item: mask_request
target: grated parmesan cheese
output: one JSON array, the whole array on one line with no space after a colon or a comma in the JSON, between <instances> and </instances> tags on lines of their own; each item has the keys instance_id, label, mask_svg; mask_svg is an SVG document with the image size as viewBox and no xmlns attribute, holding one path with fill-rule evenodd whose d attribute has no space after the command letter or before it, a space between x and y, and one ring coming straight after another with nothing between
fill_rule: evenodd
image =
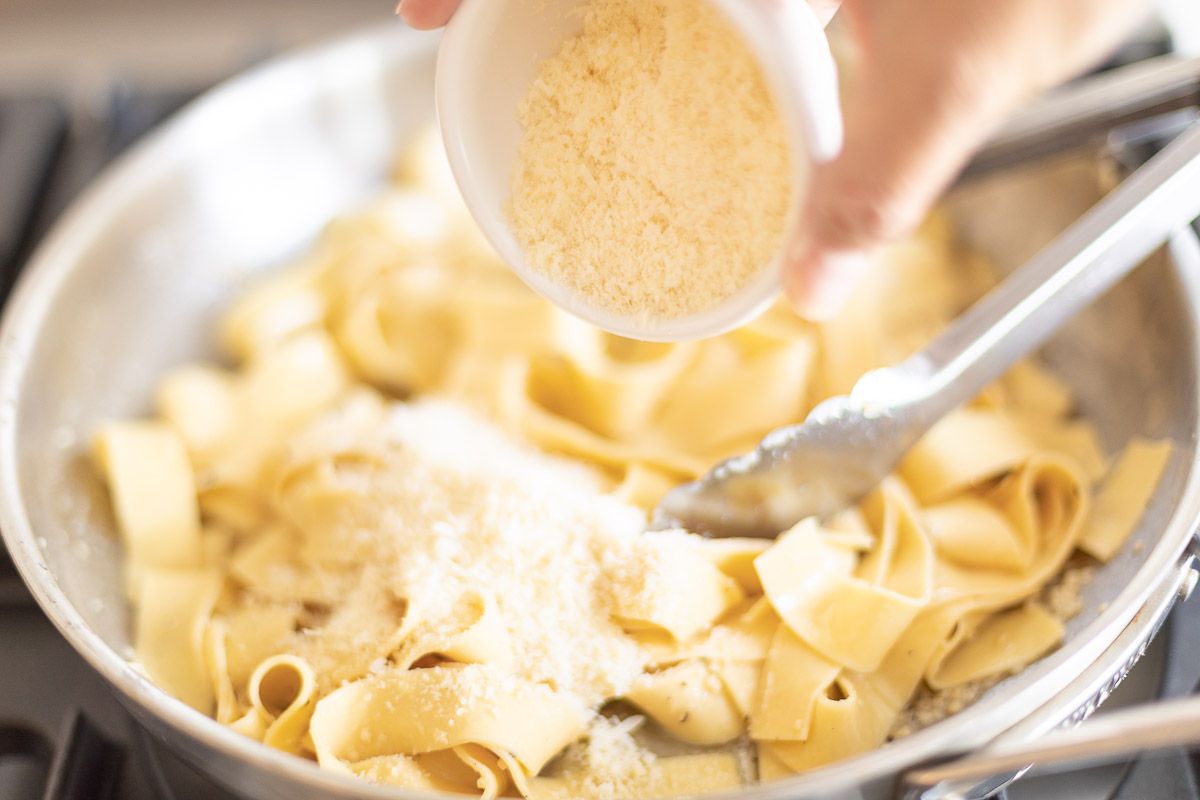
<instances>
[{"instance_id":1,"label":"grated parmesan cheese","mask_svg":"<svg viewBox=\"0 0 1200 800\"><path fill-rule=\"evenodd\" d=\"M347 536L320 546L361 570L324 629L339 635L357 632L347 648L331 648L319 630L307 632L298 646L324 670L323 656L342 661L347 649L377 647L382 630L394 630L396 618L372 623L394 598L405 598L407 610L430 627L433 639L459 631L459 600L470 593L484 591L495 601L513 649L512 675L574 695L583 706L596 707L607 698L623 694L648 661L643 648L614 622L608 586L616 580L654 581L656 576L637 567L648 548L643 511L600 493L595 475L584 469L523 448L460 406L430 401L380 408L378 418L347 408L314 425L305 436L323 442L336 432L332 445L361 454L375 466L359 471L344 466L337 479L339 527ZM340 536L318 525L312 528L320 537ZM347 415L362 414L357 426L347 423ZM381 666L373 659L364 665L369 672Z\"/></svg>"},{"instance_id":2,"label":"grated parmesan cheese","mask_svg":"<svg viewBox=\"0 0 1200 800\"><path fill-rule=\"evenodd\" d=\"M656 755L642 746L634 735L645 720L640 715L625 718L597 715L590 725L587 738L567 748L555 765L553 773L576 777L581 792L598 800L613 800L626 794L625 787L645 783L656 760Z\"/></svg>"},{"instance_id":3,"label":"grated parmesan cheese","mask_svg":"<svg viewBox=\"0 0 1200 800\"><path fill-rule=\"evenodd\" d=\"M696 0L591 0L584 8L583 30L554 56L542 62L518 115L525 131L514 170L510 215L530 268L586 299L589 305L624 317L671 319L706 310L733 295L770 262L780 245L790 202L791 164L785 129L756 60L739 35L710 4Z\"/></svg>"}]
</instances>

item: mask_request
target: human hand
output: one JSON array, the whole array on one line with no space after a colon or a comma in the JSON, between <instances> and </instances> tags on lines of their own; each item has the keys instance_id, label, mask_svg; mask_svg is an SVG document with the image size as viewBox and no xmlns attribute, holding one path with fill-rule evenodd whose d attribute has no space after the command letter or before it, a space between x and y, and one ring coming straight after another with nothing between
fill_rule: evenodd
<instances>
[{"instance_id":1,"label":"human hand","mask_svg":"<svg viewBox=\"0 0 1200 800\"><path fill-rule=\"evenodd\" d=\"M845 139L841 155L814 170L797 238L788 247L784 278L786 292L798 311L816 320L830 316L842 306L868 267L874 249L911 232L989 133L1023 102L1078 73L1100 59L1133 29L1149 3L1137 0L843 0L840 13L846 18L858 52L844 97Z\"/></svg>"},{"instance_id":2,"label":"human hand","mask_svg":"<svg viewBox=\"0 0 1200 800\"><path fill-rule=\"evenodd\" d=\"M837 312L860 280L876 247L909 234L986 136L1021 102L1087 68L1131 30L1150 4L1139 0L846 0L840 4L860 51L844 99L845 143L839 158L814 168L796 239L788 245L784 273L785 289L795 308L817 320ZM399 12L410 25L423 28L440 26L450 18L461 0L401 0ZM811 0L820 15L827 18L837 6L836 0Z\"/></svg>"}]
</instances>

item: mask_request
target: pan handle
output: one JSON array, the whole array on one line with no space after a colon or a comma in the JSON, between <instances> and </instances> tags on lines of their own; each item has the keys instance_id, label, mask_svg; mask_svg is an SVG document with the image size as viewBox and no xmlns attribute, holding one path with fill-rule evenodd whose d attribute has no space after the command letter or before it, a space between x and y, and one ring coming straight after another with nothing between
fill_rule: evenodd
<instances>
[{"instance_id":1,"label":"pan handle","mask_svg":"<svg viewBox=\"0 0 1200 800\"><path fill-rule=\"evenodd\" d=\"M1187 59L1168 54L1085 79L1053 93L1050 98L1036 101L1019 113L978 152L964 172L964 177L973 177L1092 144L1104 143L1114 129L1158 119L1166 124L1185 124L1195 119L1200 103L1200 57ZM1164 121L1174 117L1175 123Z\"/></svg>"},{"instance_id":2,"label":"pan handle","mask_svg":"<svg viewBox=\"0 0 1200 800\"><path fill-rule=\"evenodd\" d=\"M913 800L949 800L963 795L950 786L957 783L977 784L990 777L1024 771L1035 762L1041 770L1056 772L1121 760L1147 752L1177 747L1200 748L1200 695L1132 707L1098 718L1076 728L1059 731L1035 740L993 747L943 764L914 769L906 773L903 797Z\"/></svg>"},{"instance_id":3,"label":"pan handle","mask_svg":"<svg viewBox=\"0 0 1200 800\"><path fill-rule=\"evenodd\" d=\"M1116 711L1072 728L1097 708L1135 664L1177 600L1185 599L1197 584L1198 539L1192 539L1191 546L1138 613L1151 615L1150 633L1135 634L1132 627L1108 649L1124 662L1115 675L1095 669L1083 676L1024 723L978 751L915 767L899 776L894 796L899 800L965 800L986 796L1022 774L1035 764L1046 772L1062 772L1093 765L1125 760L1138 754L1175 747L1200 748L1200 696L1154 702Z\"/></svg>"}]
</instances>

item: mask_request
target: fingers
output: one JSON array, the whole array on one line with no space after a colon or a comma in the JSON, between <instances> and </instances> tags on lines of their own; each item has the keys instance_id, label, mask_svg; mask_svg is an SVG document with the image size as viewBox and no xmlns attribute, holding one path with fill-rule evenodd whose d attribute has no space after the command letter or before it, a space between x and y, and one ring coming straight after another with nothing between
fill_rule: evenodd
<instances>
[{"instance_id":1,"label":"fingers","mask_svg":"<svg viewBox=\"0 0 1200 800\"><path fill-rule=\"evenodd\" d=\"M957 0L951 4L942 0L848 0L842 5L862 50L844 102L845 138L842 154L834 161L814 168L796 239L788 248L784 286L798 312L820 320L836 313L864 272L875 249L910 232L992 129L1024 98L1069 76L1103 54L1129 23L1138 0Z\"/></svg>"},{"instance_id":2,"label":"fingers","mask_svg":"<svg viewBox=\"0 0 1200 800\"><path fill-rule=\"evenodd\" d=\"M431 29L445 25L458 7L460 0L400 0L397 12L407 24L414 28L421 29Z\"/></svg>"},{"instance_id":3,"label":"fingers","mask_svg":"<svg viewBox=\"0 0 1200 800\"><path fill-rule=\"evenodd\" d=\"M813 319L825 319L839 310L866 269L872 251L880 244L899 237L911 229L994 121L998 112L997 93L1006 87L982 85L986 76L976 76L978 92L971 91L967 75L956 75L944 54L887 42L865 54L844 105L845 137L842 153L835 161L814 168L799 227L804 237L792 243L785 271L785 289L799 312ZM928 49L929 43L923 36L912 44ZM867 46L873 31L860 32Z\"/></svg>"}]
</instances>

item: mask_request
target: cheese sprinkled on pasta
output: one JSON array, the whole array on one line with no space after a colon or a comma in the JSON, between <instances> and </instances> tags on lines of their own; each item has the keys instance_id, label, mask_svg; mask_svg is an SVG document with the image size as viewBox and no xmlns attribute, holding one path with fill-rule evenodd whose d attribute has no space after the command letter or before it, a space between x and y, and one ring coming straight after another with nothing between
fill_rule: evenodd
<instances>
[{"instance_id":1,"label":"cheese sprinkled on pasta","mask_svg":"<svg viewBox=\"0 0 1200 800\"><path fill-rule=\"evenodd\" d=\"M1033 363L1024 364L934 429L865 503L824 524L808 519L775 540L705 540L682 531L646 533L645 513L666 489L749 447L771 428L800 420L813 404L920 345L981 289L979 258L957 247L944 220L934 217L915 239L893 248L843 316L817 327L778 307L741 330L702 342L650 345L620 340L569 318L525 289L483 245L455 196L435 137L425 136L400 164L402 187L330 227L310 254L240 296L222 321L220 336L238 366L184 365L163 377L154 420L112 423L97 433L96 451L127 551L126 587L135 606L137 658L160 687L250 738L365 780L478 795L613 800L691 795L802 772L880 747L893 731L912 730L1058 646L1065 617L1080 607L1049 588L1069 558L1105 560L1120 552L1171 457L1170 444L1134 440L1113 469L1061 383Z\"/></svg>"}]
</instances>

